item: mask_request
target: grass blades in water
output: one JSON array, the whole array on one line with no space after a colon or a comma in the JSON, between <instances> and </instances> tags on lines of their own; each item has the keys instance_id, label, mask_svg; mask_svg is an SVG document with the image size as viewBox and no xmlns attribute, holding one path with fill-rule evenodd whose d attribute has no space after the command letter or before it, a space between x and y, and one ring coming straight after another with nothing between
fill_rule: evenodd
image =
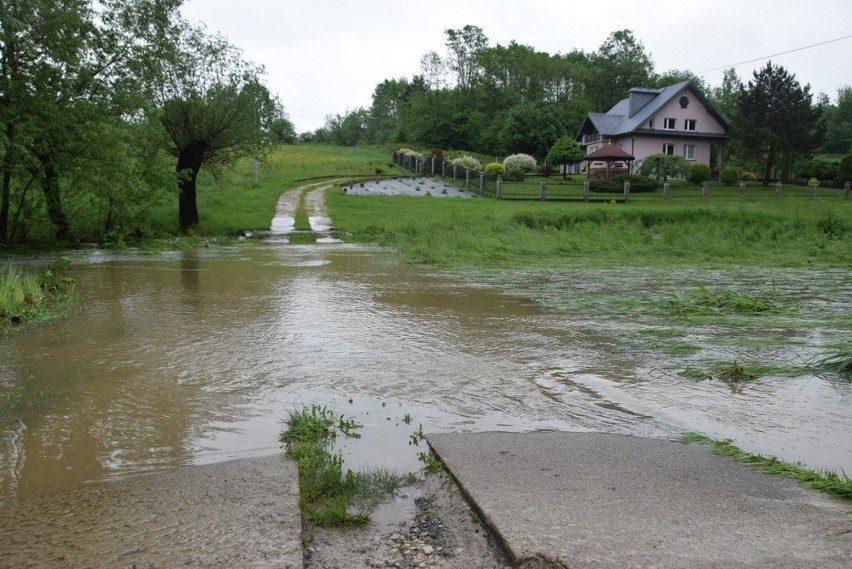
<instances>
[{"instance_id":1,"label":"grass blades in water","mask_svg":"<svg viewBox=\"0 0 852 569\"><path fill-rule=\"evenodd\" d=\"M298 464L300 487L300 508L305 521L321 526L336 526L361 525L369 521L372 511L384 500L404 485L412 482L410 475L400 475L385 469L356 472L344 468L342 455L331 451L333 444L339 434L351 438L359 438L361 425L336 414L331 408L314 404L307 408L291 412L285 422L286 427L280 436L281 442L285 443L287 455L296 460Z\"/></svg>"},{"instance_id":2,"label":"grass blades in water","mask_svg":"<svg viewBox=\"0 0 852 569\"><path fill-rule=\"evenodd\" d=\"M63 257L51 264L45 269L35 274L24 273L12 267L7 268L0 272L0 336L8 332L15 326L29 322L42 321L62 315L75 305L77 299L76 282L64 274L70 266L70 261Z\"/></svg>"},{"instance_id":3,"label":"grass blades in water","mask_svg":"<svg viewBox=\"0 0 852 569\"><path fill-rule=\"evenodd\" d=\"M771 475L796 479L807 486L836 496L846 501L852 501L852 480L844 473L826 472L820 472L789 463L783 462L774 457L765 457L761 455L746 453L728 441L715 440L696 433L687 433L679 439L686 444L699 444L710 447L714 453L730 457L737 461L752 465L762 472Z\"/></svg>"}]
</instances>

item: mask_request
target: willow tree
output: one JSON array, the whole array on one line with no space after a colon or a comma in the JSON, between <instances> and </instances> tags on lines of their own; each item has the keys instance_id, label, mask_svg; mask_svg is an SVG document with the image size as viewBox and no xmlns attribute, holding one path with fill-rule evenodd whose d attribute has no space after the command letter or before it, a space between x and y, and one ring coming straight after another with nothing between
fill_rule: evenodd
<instances>
[{"instance_id":1,"label":"willow tree","mask_svg":"<svg viewBox=\"0 0 852 569\"><path fill-rule=\"evenodd\" d=\"M280 108L261 81L264 69L243 59L241 51L221 36L207 34L203 29L184 23L174 58L165 66L163 87L160 94L161 120L169 139L169 150L177 160L179 200L179 224L182 232L189 232L199 224L196 181L202 167L214 168L231 165L241 158L258 156L273 143L272 127Z\"/></svg>"}]
</instances>

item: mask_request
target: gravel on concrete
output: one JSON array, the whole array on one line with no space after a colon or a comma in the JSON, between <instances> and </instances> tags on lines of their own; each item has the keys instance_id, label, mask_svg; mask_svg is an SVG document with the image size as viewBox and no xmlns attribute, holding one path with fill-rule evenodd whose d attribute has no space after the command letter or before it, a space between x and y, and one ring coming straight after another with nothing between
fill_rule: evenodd
<instances>
[{"instance_id":1,"label":"gravel on concrete","mask_svg":"<svg viewBox=\"0 0 852 569\"><path fill-rule=\"evenodd\" d=\"M383 527L372 523L366 527L350 528L313 528L312 539L306 548L305 569L339 569L355 567L409 569L510 569L511 565L490 534L470 508L453 481L444 474L428 474L418 486L414 511L405 513L396 525Z\"/></svg>"},{"instance_id":2,"label":"gravel on concrete","mask_svg":"<svg viewBox=\"0 0 852 569\"><path fill-rule=\"evenodd\" d=\"M676 442L597 433L540 432L532 433L496 433L428 434L426 440L506 551L515 567L626 568L790 568L809 567L852 568L852 521L848 504L789 480L763 474L703 447Z\"/></svg>"}]
</instances>

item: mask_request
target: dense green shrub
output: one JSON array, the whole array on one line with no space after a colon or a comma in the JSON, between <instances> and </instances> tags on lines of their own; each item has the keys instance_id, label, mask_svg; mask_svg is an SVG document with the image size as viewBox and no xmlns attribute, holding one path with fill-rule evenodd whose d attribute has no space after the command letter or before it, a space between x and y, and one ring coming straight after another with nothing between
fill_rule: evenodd
<instances>
[{"instance_id":1,"label":"dense green shrub","mask_svg":"<svg viewBox=\"0 0 852 569\"><path fill-rule=\"evenodd\" d=\"M798 169L798 176L804 179L815 178L823 182L834 180L838 176L839 164L840 163L823 159L811 159L802 163Z\"/></svg>"},{"instance_id":2,"label":"dense green shrub","mask_svg":"<svg viewBox=\"0 0 852 569\"><path fill-rule=\"evenodd\" d=\"M749 182L750 181L754 181L758 180L758 179L757 175L753 172L748 171L745 171L741 172L740 177L741 181Z\"/></svg>"},{"instance_id":3,"label":"dense green shrub","mask_svg":"<svg viewBox=\"0 0 852 569\"><path fill-rule=\"evenodd\" d=\"M501 163L495 162L486 165L484 171L487 176L505 178L506 176L506 168Z\"/></svg>"},{"instance_id":4,"label":"dense green shrub","mask_svg":"<svg viewBox=\"0 0 852 569\"><path fill-rule=\"evenodd\" d=\"M554 165L546 163L536 168L535 172L541 175L541 176L548 177L558 172L558 169Z\"/></svg>"},{"instance_id":5,"label":"dense green shrub","mask_svg":"<svg viewBox=\"0 0 852 569\"><path fill-rule=\"evenodd\" d=\"M602 192L615 193L623 191L625 181L630 181L630 189L631 193L652 192L658 189L659 185L658 181L648 177L632 174L623 174L614 177L608 180L590 180L590 191L597 192Z\"/></svg>"},{"instance_id":6,"label":"dense green shrub","mask_svg":"<svg viewBox=\"0 0 852 569\"><path fill-rule=\"evenodd\" d=\"M478 172L482 171L482 165L480 161L474 157L468 155L464 155L451 160L452 164L465 168L469 170L473 170Z\"/></svg>"},{"instance_id":7,"label":"dense green shrub","mask_svg":"<svg viewBox=\"0 0 852 569\"><path fill-rule=\"evenodd\" d=\"M848 154L841 159L838 168L837 176L835 180L837 187L843 187L846 181L852 181L852 154Z\"/></svg>"},{"instance_id":8,"label":"dense green shrub","mask_svg":"<svg viewBox=\"0 0 852 569\"><path fill-rule=\"evenodd\" d=\"M741 172L738 168L730 167L726 167L721 170L720 175L720 181L729 186L734 184L740 181Z\"/></svg>"},{"instance_id":9,"label":"dense green shrub","mask_svg":"<svg viewBox=\"0 0 852 569\"><path fill-rule=\"evenodd\" d=\"M502 165L508 170L517 169L521 170L526 173L534 170L537 164L535 158L527 154L520 153L511 155L505 158Z\"/></svg>"},{"instance_id":10,"label":"dense green shrub","mask_svg":"<svg viewBox=\"0 0 852 569\"><path fill-rule=\"evenodd\" d=\"M693 164L690 169L690 173L688 179L691 183L700 184L710 179L711 171L709 166L704 164Z\"/></svg>"},{"instance_id":11,"label":"dense green shrub","mask_svg":"<svg viewBox=\"0 0 852 569\"><path fill-rule=\"evenodd\" d=\"M507 179L511 181L524 181L525 177L525 171L519 168L509 168L507 171Z\"/></svg>"}]
</instances>

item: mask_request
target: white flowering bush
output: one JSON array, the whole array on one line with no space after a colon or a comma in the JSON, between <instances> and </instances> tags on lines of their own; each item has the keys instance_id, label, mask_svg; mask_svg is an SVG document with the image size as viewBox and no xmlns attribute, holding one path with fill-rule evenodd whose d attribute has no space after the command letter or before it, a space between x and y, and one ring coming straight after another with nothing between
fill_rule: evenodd
<instances>
[{"instance_id":1,"label":"white flowering bush","mask_svg":"<svg viewBox=\"0 0 852 569\"><path fill-rule=\"evenodd\" d=\"M414 150L407 148L400 148L397 152L400 154L422 160L424 158L423 154Z\"/></svg>"},{"instance_id":2,"label":"white flowering bush","mask_svg":"<svg viewBox=\"0 0 852 569\"><path fill-rule=\"evenodd\" d=\"M527 154L520 153L507 156L503 162L503 166L508 170L521 170L524 172L530 172L534 170L536 166L536 162L535 158Z\"/></svg>"},{"instance_id":3,"label":"white flowering bush","mask_svg":"<svg viewBox=\"0 0 852 569\"><path fill-rule=\"evenodd\" d=\"M465 168L469 170L473 170L478 172L482 170L482 165L480 161L474 157L467 155L462 156L451 160L452 164Z\"/></svg>"}]
</instances>

